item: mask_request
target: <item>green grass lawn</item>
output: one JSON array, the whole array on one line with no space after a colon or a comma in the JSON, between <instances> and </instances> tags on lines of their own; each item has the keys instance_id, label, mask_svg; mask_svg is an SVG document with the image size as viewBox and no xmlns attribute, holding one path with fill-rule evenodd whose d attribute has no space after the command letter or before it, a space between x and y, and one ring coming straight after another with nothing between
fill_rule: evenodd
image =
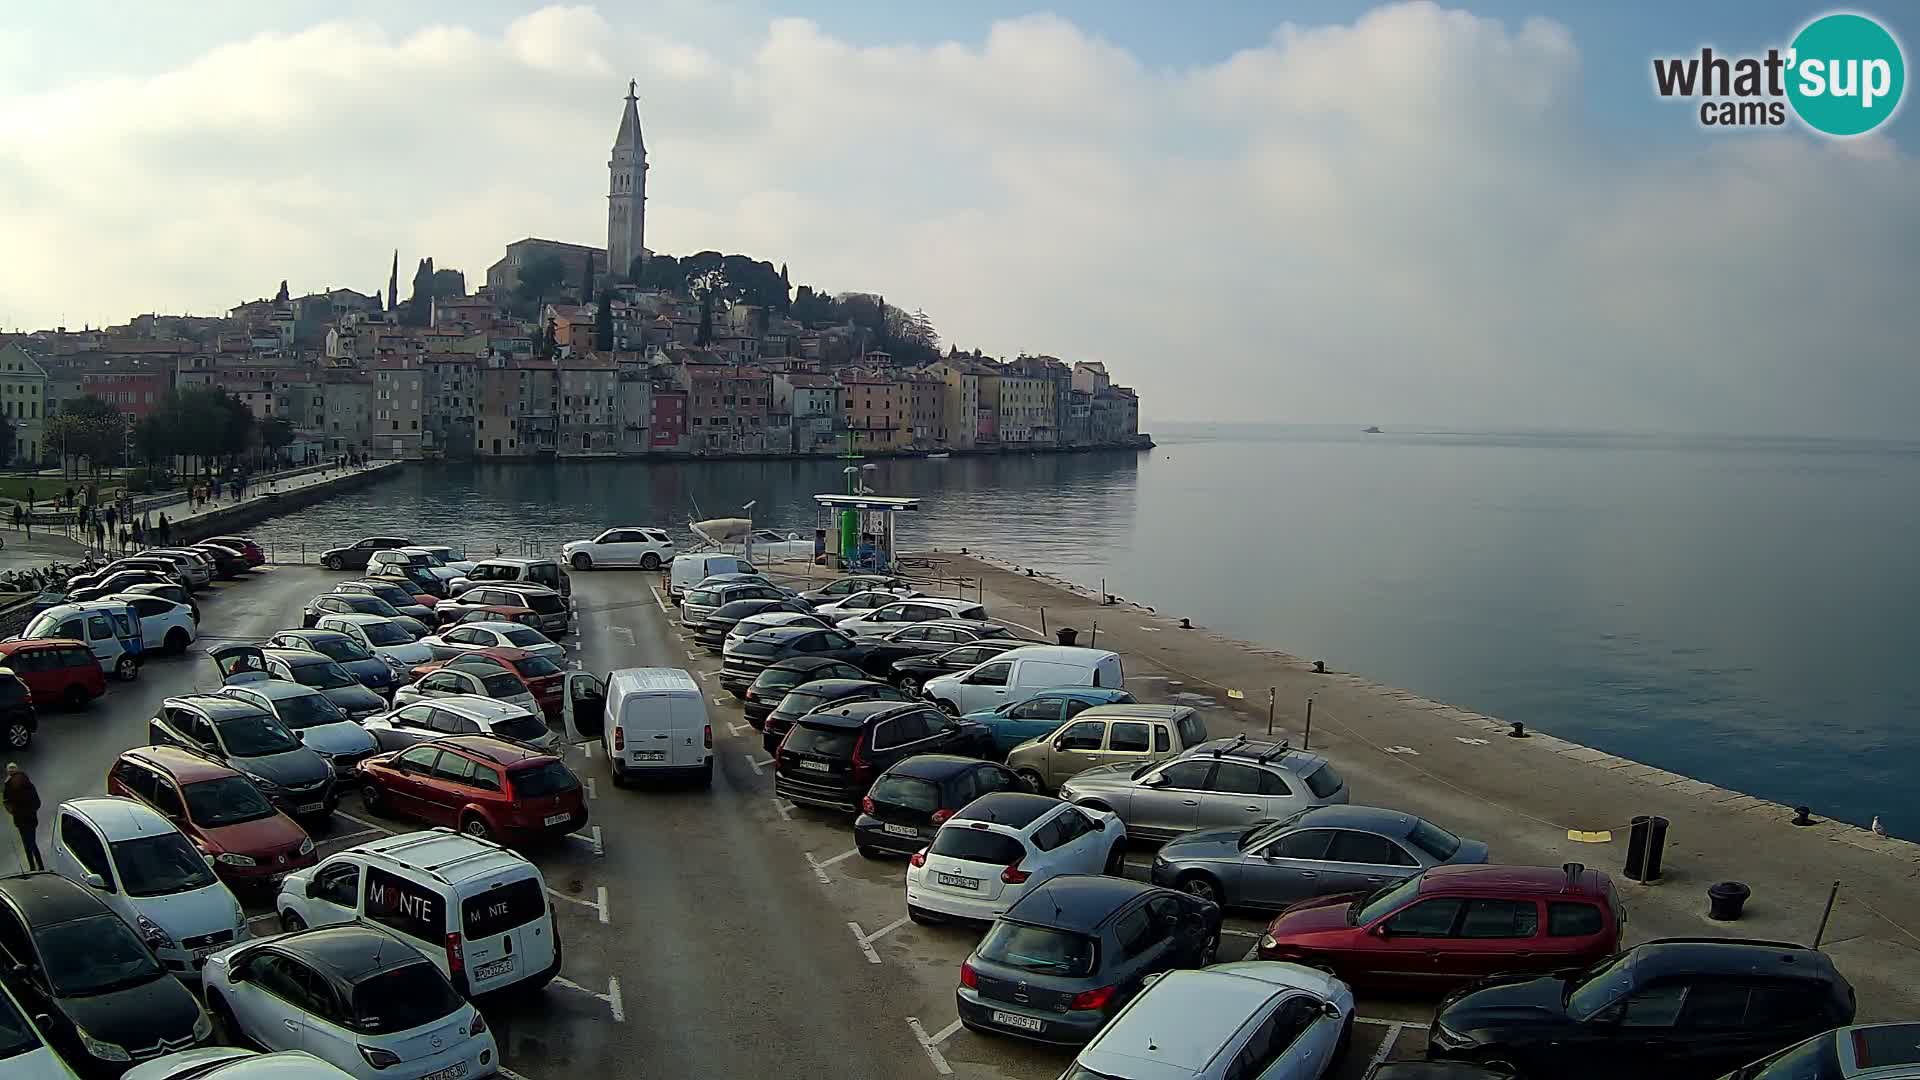
<instances>
[{"instance_id":1,"label":"green grass lawn","mask_svg":"<svg viewBox=\"0 0 1920 1080\"><path fill-rule=\"evenodd\" d=\"M27 499L27 488L33 488L37 499L43 502L57 498L69 483L56 476L32 476L13 474L0 476L0 498L23 502ZM84 484L73 481L77 498L83 498ZM104 501L110 497L108 487L102 482L100 498ZM112 489L118 491L119 484L115 482Z\"/></svg>"}]
</instances>

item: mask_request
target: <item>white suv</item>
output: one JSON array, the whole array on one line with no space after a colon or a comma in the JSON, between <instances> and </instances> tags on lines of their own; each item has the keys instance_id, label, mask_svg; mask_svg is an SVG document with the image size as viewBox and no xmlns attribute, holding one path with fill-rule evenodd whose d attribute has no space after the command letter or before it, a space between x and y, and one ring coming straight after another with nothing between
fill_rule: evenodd
<instances>
[{"instance_id":1,"label":"white suv","mask_svg":"<svg viewBox=\"0 0 1920 1080\"><path fill-rule=\"evenodd\" d=\"M675 554L674 542L663 529L647 527L609 528L593 539L567 542L561 549L562 556L574 569L584 571L600 566L634 566L651 571L672 560Z\"/></svg>"},{"instance_id":2,"label":"white suv","mask_svg":"<svg viewBox=\"0 0 1920 1080\"><path fill-rule=\"evenodd\" d=\"M286 930L358 922L382 925L433 961L461 993L470 997L513 988L538 989L558 975L563 954L540 870L524 857L501 846L442 828L385 837L348 848L286 878L275 905Z\"/></svg>"}]
</instances>

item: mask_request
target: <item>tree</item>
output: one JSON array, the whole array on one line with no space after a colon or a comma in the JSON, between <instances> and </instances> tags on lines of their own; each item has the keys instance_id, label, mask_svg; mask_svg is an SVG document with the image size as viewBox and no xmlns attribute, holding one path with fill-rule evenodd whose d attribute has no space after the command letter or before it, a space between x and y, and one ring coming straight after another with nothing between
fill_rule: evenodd
<instances>
[{"instance_id":1,"label":"tree","mask_svg":"<svg viewBox=\"0 0 1920 1080\"><path fill-rule=\"evenodd\" d=\"M433 287L432 297L437 299L464 296L466 292L464 275L460 270L443 268L435 270L432 277Z\"/></svg>"},{"instance_id":2,"label":"tree","mask_svg":"<svg viewBox=\"0 0 1920 1080\"><path fill-rule=\"evenodd\" d=\"M783 262L780 267L779 275L781 288L781 293L778 305L778 309L782 315L790 315L792 306L791 297L791 286L788 271L787 264Z\"/></svg>"},{"instance_id":3,"label":"tree","mask_svg":"<svg viewBox=\"0 0 1920 1080\"><path fill-rule=\"evenodd\" d=\"M557 256L547 255L531 260L521 268L516 294L519 300L526 305L530 315L537 315L548 296L564 284L566 277L565 266Z\"/></svg>"},{"instance_id":4,"label":"tree","mask_svg":"<svg viewBox=\"0 0 1920 1080\"><path fill-rule=\"evenodd\" d=\"M413 326L427 326L431 318L431 308L434 291L434 272L432 258L421 259L413 278L412 289L404 323Z\"/></svg>"},{"instance_id":5,"label":"tree","mask_svg":"<svg viewBox=\"0 0 1920 1080\"><path fill-rule=\"evenodd\" d=\"M585 256L584 263L581 289L579 295L579 304L584 305L594 302L594 282L595 278L592 258L591 254Z\"/></svg>"},{"instance_id":6,"label":"tree","mask_svg":"<svg viewBox=\"0 0 1920 1080\"><path fill-rule=\"evenodd\" d=\"M292 423L283 417L273 417L258 423L258 433L261 444L276 455L293 441L295 433Z\"/></svg>"},{"instance_id":7,"label":"tree","mask_svg":"<svg viewBox=\"0 0 1920 1080\"><path fill-rule=\"evenodd\" d=\"M594 324L594 343L596 350L607 352L614 350L613 329L610 292L603 290L599 295Z\"/></svg>"},{"instance_id":8,"label":"tree","mask_svg":"<svg viewBox=\"0 0 1920 1080\"><path fill-rule=\"evenodd\" d=\"M62 456L63 468L68 462L85 457L90 471L97 474L102 467L111 463L121 451L124 444L127 419L115 406L93 395L85 395L66 406L63 411L47 420L44 436L48 449L58 449Z\"/></svg>"},{"instance_id":9,"label":"tree","mask_svg":"<svg viewBox=\"0 0 1920 1080\"><path fill-rule=\"evenodd\" d=\"M702 273L688 282L689 289L698 297L700 304L700 319L696 337L696 346L707 347L713 342L713 317L716 298L725 291L727 284L724 273L716 267Z\"/></svg>"}]
</instances>

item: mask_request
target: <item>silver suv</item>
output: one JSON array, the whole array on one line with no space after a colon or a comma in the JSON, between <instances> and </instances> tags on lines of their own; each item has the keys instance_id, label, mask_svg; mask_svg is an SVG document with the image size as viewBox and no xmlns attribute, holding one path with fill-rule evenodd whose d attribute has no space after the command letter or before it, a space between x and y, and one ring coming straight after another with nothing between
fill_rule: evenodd
<instances>
[{"instance_id":1,"label":"silver suv","mask_svg":"<svg viewBox=\"0 0 1920 1080\"><path fill-rule=\"evenodd\" d=\"M1309 806L1346 804L1349 796L1344 779L1322 756L1292 749L1286 742L1258 741L1244 735L1205 743L1171 760L1141 765L1105 765L1083 771L1060 787L1059 797L1073 803L1117 812L1131 836L1165 840L1195 829L1247 825L1286 817Z\"/></svg>"}]
</instances>

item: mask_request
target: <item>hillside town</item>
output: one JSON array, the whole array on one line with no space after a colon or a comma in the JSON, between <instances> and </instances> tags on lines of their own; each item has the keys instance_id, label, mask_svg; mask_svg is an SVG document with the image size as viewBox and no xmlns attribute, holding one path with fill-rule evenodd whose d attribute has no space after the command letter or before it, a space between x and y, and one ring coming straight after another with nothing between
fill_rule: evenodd
<instances>
[{"instance_id":1,"label":"hillside town","mask_svg":"<svg viewBox=\"0 0 1920 1080\"><path fill-rule=\"evenodd\" d=\"M384 292L340 288L247 301L218 316L144 314L118 326L0 335L0 413L11 428L10 464L28 468L72 456L57 437L58 417L90 397L118 411L126 432L179 394L199 387L222 391L279 432L277 454L292 461L349 454L388 459L484 459L755 456L1028 452L1143 446L1135 392L1114 382L1102 362L1037 355L997 358L940 345L928 317L889 306L881 296L790 287L786 268L736 255L657 256L644 246L646 153L631 85L608 167L608 241L604 248L531 237L513 241L470 292L463 274L422 259L403 300L395 252Z\"/></svg>"}]
</instances>

